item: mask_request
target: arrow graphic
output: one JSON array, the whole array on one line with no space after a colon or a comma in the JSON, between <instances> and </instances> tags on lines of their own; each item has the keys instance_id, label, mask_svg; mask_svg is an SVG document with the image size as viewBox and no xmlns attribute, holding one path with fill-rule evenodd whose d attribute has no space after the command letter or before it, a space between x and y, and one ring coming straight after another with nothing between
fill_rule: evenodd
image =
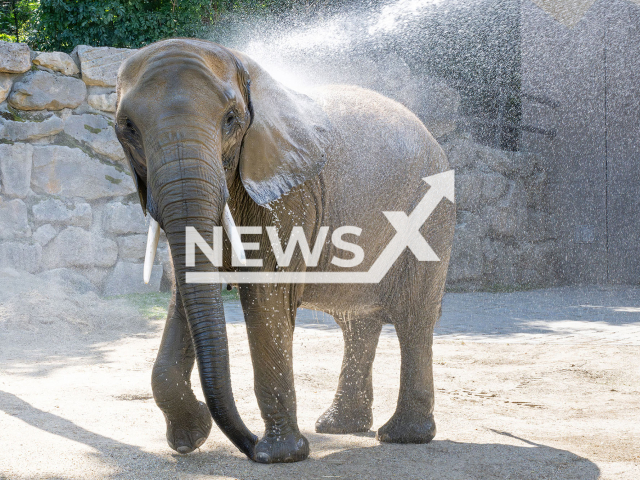
<instances>
[{"instance_id":1,"label":"arrow graphic","mask_svg":"<svg viewBox=\"0 0 640 480\"><path fill-rule=\"evenodd\" d=\"M423 178L430 188L420 202L409 215L400 211L388 211L383 213L396 231L395 235L367 272L187 272L186 277L187 283L314 283L379 283L406 248L409 248L419 261L441 261L421 234L419 230L441 201L445 198L454 204L454 169L442 173Z\"/></svg>"}]
</instances>

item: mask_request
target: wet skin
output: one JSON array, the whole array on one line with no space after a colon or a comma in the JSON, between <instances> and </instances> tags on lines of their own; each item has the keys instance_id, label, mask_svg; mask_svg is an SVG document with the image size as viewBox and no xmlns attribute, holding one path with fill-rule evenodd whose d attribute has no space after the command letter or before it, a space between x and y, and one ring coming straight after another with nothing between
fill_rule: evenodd
<instances>
[{"instance_id":1,"label":"wet skin","mask_svg":"<svg viewBox=\"0 0 640 480\"><path fill-rule=\"evenodd\" d=\"M335 400L315 424L318 432L340 434L367 431L372 426L372 365L382 324L395 324L401 348L401 383L395 415L376 433L379 441L399 443L428 443L435 435L432 363L432 330L438 320L453 236L456 208L448 201L441 202L420 230L441 261L421 263L406 249L379 284L238 284L246 322L255 379L255 391L266 429L260 441L246 428L237 412L230 387L227 340L219 285L186 283L185 226L192 226L204 236L220 223L225 202L240 226L277 226L281 242L286 242L294 226L300 226L313 246L321 226L356 226L362 229L360 236L349 239L363 248L366 259L354 270L367 271L396 233L382 211L411 212L429 189L421 178L448 170L446 156L418 119L404 107L371 91L345 86L323 87L303 96L285 89L247 57L208 42L192 40L169 40L146 47L126 61L119 75L116 131L130 161L143 208L161 225L169 240L175 272L173 298L152 378L154 396L167 421L167 441L179 453L189 453L206 441L213 419L234 444L252 460L264 463L301 461L309 455L309 441L299 432L293 373L292 342L297 307L302 306L332 313L344 333L345 352ZM247 251L248 260L262 258L262 266L244 269L260 271L347 271L330 262L336 256L347 260L351 254L335 248L328 237L316 267L307 267L298 248L287 267L278 266L266 234L242 239L261 243L259 250ZM207 405L197 402L188 380L196 359ZM196 248L195 270L213 272L217 268ZM234 270L226 243L222 270Z\"/></svg>"}]
</instances>

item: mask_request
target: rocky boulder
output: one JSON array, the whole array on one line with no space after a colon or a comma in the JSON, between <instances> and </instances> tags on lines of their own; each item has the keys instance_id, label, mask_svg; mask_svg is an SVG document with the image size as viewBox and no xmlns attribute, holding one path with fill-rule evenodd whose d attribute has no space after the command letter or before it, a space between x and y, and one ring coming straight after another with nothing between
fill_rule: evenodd
<instances>
[{"instance_id":1,"label":"rocky boulder","mask_svg":"<svg viewBox=\"0 0 640 480\"><path fill-rule=\"evenodd\" d=\"M22 198L26 197L30 192L30 178L32 170L32 164L33 148L30 144L22 143L14 144L0 144L0 170L2 181L2 194L8 196Z\"/></svg>"},{"instance_id":2,"label":"rocky boulder","mask_svg":"<svg viewBox=\"0 0 640 480\"><path fill-rule=\"evenodd\" d=\"M58 269L48 270L38 274L39 278L49 285L53 285L60 286L68 290L74 291L82 294L95 291L94 285L79 273L71 269L59 268Z\"/></svg>"},{"instance_id":3,"label":"rocky boulder","mask_svg":"<svg viewBox=\"0 0 640 480\"><path fill-rule=\"evenodd\" d=\"M488 173L476 171L472 173L463 173L455 176L456 190L457 209L476 212L480 211L482 207L505 194L508 188L508 179L501 175L494 173Z\"/></svg>"},{"instance_id":4,"label":"rocky boulder","mask_svg":"<svg viewBox=\"0 0 640 480\"><path fill-rule=\"evenodd\" d=\"M90 205L84 202L69 206L58 199L49 198L39 203L35 204L32 208L34 219L37 223L43 223L62 224L89 227L92 222L92 210Z\"/></svg>"},{"instance_id":5,"label":"rocky boulder","mask_svg":"<svg viewBox=\"0 0 640 480\"><path fill-rule=\"evenodd\" d=\"M68 76L80 73L78 67L69 54L61 52L45 52L39 54L33 61L34 64L42 66L61 73Z\"/></svg>"},{"instance_id":6,"label":"rocky boulder","mask_svg":"<svg viewBox=\"0 0 640 480\"><path fill-rule=\"evenodd\" d=\"M116 105L117 95L114 91L114 93L102 94L90 94L87 100L89 105L93 108L104 111L114 113L116 110Z\"/></svg>"},{"instance_id":7,"label":"rocky boulder","mask_svg":"<svg viewBox=\"0 0 640 480\"><path fill-rule=\"evenodd\" d=\"M60 232L45 248L44 263L47 268L76 267L110 267L116 263L117 255L117 244L113 241L78 227L71 226Z\"/></svg>"},{"instance_id":8,"label":"rocky boulder","mask_svg":"<svg viewBox=\"0 0 640 480\"><path fill-rule=\"evenodd\" d=\"M499 199L496 203L485 208L481 215L486 221L494 235L498 237L513 237L517 236L521 238L524 231L523 229L527 219L526 198L522 186L516 184L512 184L508 192L503 198Z\"/></svg>"},{"instance_id":9,"label":"rocky boulder","mask_svg":"<svg viewBox=\"0 0 640 480\"><path fill-rule=\"evenodd\" d=\"M23 110L60 110L66 108L77 108L85 99L87 94L86 85L81 80L71 77L53 74L45 71L35 71L29 73L13 86L13 91L9 97L9 104L15 108Z\"/></svg>"},{"instance_id":10,"label":"rocky boulder","mask_svg":"<svg viewBox=\"0 0 640 480\"><path fill-rule=\"evenodd\" d=\"M31 68L31 57L30 50L27 44L0 41L0 72L11 73L23 73L27 71Z\"/></svg>"},{"instance_id":11,"label":"rocky boulder","mask_svg":"<svg viewBox=\"0 0 640 480\"><path fill-rule=\"evenodd\" d=\"M134 184L130 176L122 169L118 169L114 166L105 164L91 157L78 148L71 148L63 146L34 146L33 163L33 169L31 181L32 187L39 192L51 195L58 195L64 197L81 197L88 201L104 197L125 196L135 192Z\"/></svg>"},{"instance_id":12,"label":"rocky boulder","mask_svg":"<svg viewBox=\"0 0 640 480\"><path fill-rule=\"evenodd\" d=\"M16 199L9 201L5 201L0 198L0 239L11 239L25 237L32 235L28 223L27 208L25 204L22 200Z\"/></svg>"},{"instance_id":13,"label":"rocky boulder","mask_svg":"<svg viewBox=\"0 0 640 480\"><path fill-rule=\"evenodd\" d=\"M92 47L84 45L79 45L76 51L81 64L82 79L87 85L106 86L115 86L118 71L121 63L136 52L136 50L107 47Z\"/></svg>"},{"instance_id":14,"label":"rocky boulder","mask_svg":"<svg viewBox=\"0 0 640 480\"><path fill-rule=\"evenodd\" d=\"M136 260L138 261L144 259L146 251L147 235L143 234L138 234L127 236L119 235L116 240L119 248L119 258L127 260Z\"/></svg>"},{"instance_id":15,"label":"rocky boulder","mask_svg":"<svg viewBox=\"0 0 640 480\"><path fill-rule=\"evenodd\" d=\"M59 133L63 130L64 126L63 120L55 115L52 115L43 121L23 121L25 122L7 120L0 127L0 135L6 139L15 142L31 141L55 135Z\"/></svg>"},{"instance_id":16,"label":"rocky boulder","mask_svg":"<svg viewBox=\"0 0 640 480\"><path fill-rule=\"evenodd\" d=\"M31 273L35 272L39 269L42 257L42 247L38 244L31 244L12 242L0 242L0 268L12 268L19 271L25 271Z\"/></svg>"},{"instance_id":17,"label":"rocky boulder","mask_svg":"<svg viewBox=\"0 0 640 480\"><path fill-rule=\"evenodd\" d=\"M151 278L148 284L145 284L143 280L143 271L144 267L143 263L136 263L119 261L107 279L104 289L104 295L109 296L136 293L158 292L163 273L163 269L162 265L154 265L152 268Z\"/></svg>"},{"instance_id":18,"label":"rocky boulder","mask_svg":"<svg viewBox=\"0 0 640 480\"><path fill-rule=\"evenodd\" d=\"M129 204L127 205L117 202L106 205L103 215L103 227L105 231L119 235L124 234L138 233L142 234L148 232L148 218L145 217L139 204Z\"/></svg>"},{"instance_id":19,"label":"rocky boulder","mask_svg":"<svg viewBox=\"0 0 640 480\"><path fill-rule=\"evenodd\" d=\"M46 224L39 227L33 234L33 239L40 245L44 246L52 240L57 234L57 230L51 224Z\"/></svg>"},{"instance_id":20,"label":"rocky boulder","mask_svg":"<svg viewBox=\"0 0 640 480\"><path fill-rule=\"evenodd\" d=\"M454 89L450 87L443 81L433 78L428 78L420 82L419 101L414 109L432 135L437 138L452 132L456 129L459 109L461 100L460 94Z\"/></svg>"},{"instance_id":21,"label":"rocky boulder","mask_svg":"<svg viewBox=\"0 0 640 480\"><path fill-rule=\"evenodd\" d=\"M101 115L84 114L82 115L72 115L65 121L64 132L90 148L96 153L107 157L124 165L125 158L123 149L116 136L113 123Z\"/></svg>"},{"instance_id":22,"label":"rocky boulder","mask_svg":"<svg viewBox=\"0 0 640 480\"><path fill-rule=\"evenodd\" d=\"M4 102L10 93L13 82L12 77L7 74L0 74L0 103Z\"/></svg>"}]
</instances>

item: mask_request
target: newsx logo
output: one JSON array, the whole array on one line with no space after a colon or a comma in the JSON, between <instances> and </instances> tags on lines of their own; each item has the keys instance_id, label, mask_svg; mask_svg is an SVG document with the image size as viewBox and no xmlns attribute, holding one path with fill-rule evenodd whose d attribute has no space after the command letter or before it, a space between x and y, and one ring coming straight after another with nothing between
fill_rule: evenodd
<instances>
[{"instance_id":1,"label":"newsx logo","mask_svg":"<svg viewBox=\"0 0 640 480\"><path fill-rule=\"evenodd\" d=\"M297 245L299 246L301 254L307 267L317 267L330 228L326 226L320 227L314 246L311 248L304 233L303 227L297 226L293 228L285 249L281 244L276 226L265 227L279 268L289 266ZM194 227L186 227L186 267L195 267L195 247L198 246L203 253L215 267L222 267L222 256L223 226L215 226L213 232L213 248L208 244ZM336 248L353 253L353 258L346 260L335 256L331 259L331 263L337 266L345 268L352 268L363 262L365 253L359 245L345 241L342 236L348 234L359 236L362 232L361 228L350 226L342 226L332 232L331 241ZM236 248L232 248L232 266L239 267L263 267L263 259L240 259ZM259 235L263 234L262 227L243 227L235 227L240 235ZM241 242L243 251L259 250L259 242Z\"/></svg>"},{"instance_id":2,"label":"newsx logo","mask_svg":"<svg viewBox=\"0 0 640 480\"><path fill-rule=\"evenodd\" d=\"M405 248L409 248L419 261L439 261L439 258L421 234L419 230L444 197L454 203L454 170L423 178L430 187L426 194L410 214L400 211L388 211L382 212L397 232L367 272L282 272L241 271L231 272L186 272L186 283L375 283L379 283ZM285 247L281 244L276 227L270 226L265 229L279 267L288 267L297 247L299 248L307 267L316 267L329 232L329 226L320 227L313 248L309 244L301 226L293 227L289 240ZM215 267L222 266L223 227L213 227L213 246L207 243L195 228L186 226L186 267L195 267L195 251L196 245ZM262 267L262 259L245 259L244 251L259 250L259 242L243 242L239 239L241 234L254 235L263 234L263 226L226 228L232 247L232 266ZM347 241L342 237L348 234L359 236L363 230L354 226L342 226L333 231L330 242L337 248L351 253L353 258L345 259L335 256L331 259L331 264L344 268L354 268L362 263L365 253L359 245Z\"/></svg>"}]
</instances>

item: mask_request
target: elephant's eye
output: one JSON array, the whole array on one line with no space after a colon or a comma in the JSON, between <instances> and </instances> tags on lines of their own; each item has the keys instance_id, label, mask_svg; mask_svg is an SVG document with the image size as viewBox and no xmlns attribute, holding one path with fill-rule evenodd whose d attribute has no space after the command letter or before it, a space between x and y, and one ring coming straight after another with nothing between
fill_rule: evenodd
<instances>
[{"instance_id":1,"label":"elephant's eye","mask_svg":"<svg viewBox=\"0 0 640 480\"><path fill-rule=\"evenodd\" d=\"M234 112L228 112L225 118L225 126L227 127L231 127L234 123L236 119Z\"/></svg>"},{"instance_id":2,"label":"elephant's eye","mask_svg":"<svg viewBox=\"0 0 640 480\"><path fill-rule=\"evenodd\" d=\"M129 138L133 138L137 136L137 130L135 126L131 120L127 118L121 119L118 125L121 129L122 133L123 133Z\"/></svg>"}]
</instances>

